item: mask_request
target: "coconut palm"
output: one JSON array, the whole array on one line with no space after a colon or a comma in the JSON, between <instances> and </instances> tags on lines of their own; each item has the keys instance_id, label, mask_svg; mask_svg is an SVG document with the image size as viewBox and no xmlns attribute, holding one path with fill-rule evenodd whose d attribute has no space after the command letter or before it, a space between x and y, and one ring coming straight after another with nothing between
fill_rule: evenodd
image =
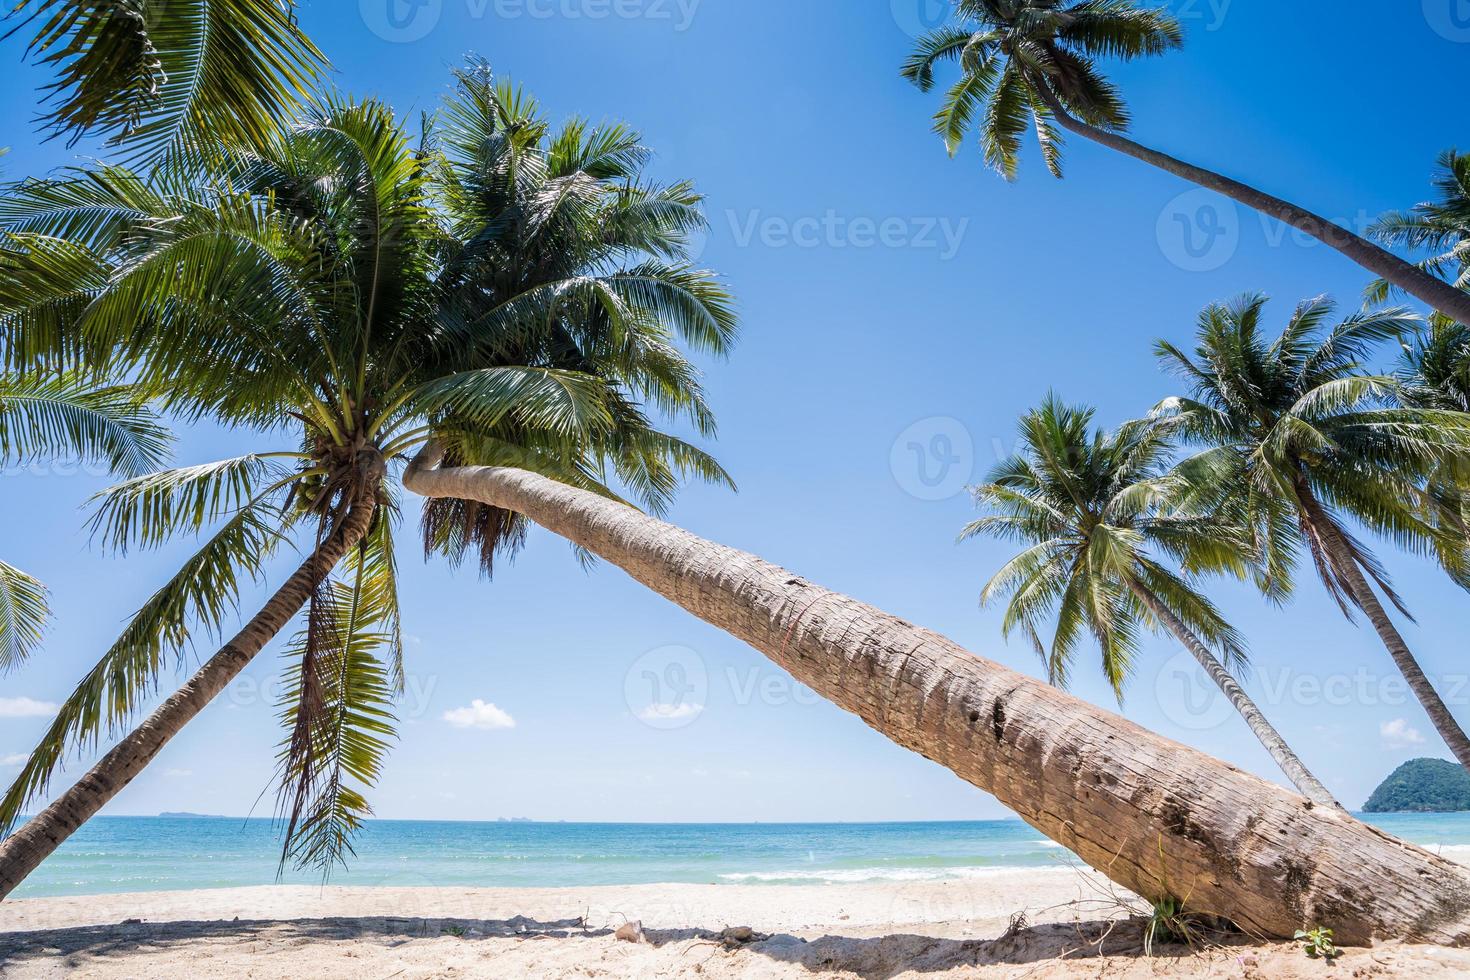
<instances>
[{"instance_id":1,"label":"coconut palm","mask_svg":"<svg viewBox=\"0 0 1470 980\"><path fill-rule=\"evenodd\" d=\"M158 467L167 458L170 438L138 389L124 385L98 385L74 373L23 375L0 374L0 464L27 464L46 459L68 456L105 465L122 476L138 476ZM0 559L0 675L18 666L38 648L49 614L46 589L33 577Z\"/></svg>"},{"instance_id":2,"label":"coconut palm","mask_svg":"<svg viewBox=\"0 0 1470 980\"><path fill-rule=\"evenodd\" d=\"M1374 237L1386 244L1432 254L1418 264L1428 274L1451 283L1461 291L1470 291L1470 157L1451 149L1440 156L1434 184L1439 193L1438 200L1421 203L1406 211L1392 212L1381 217L1369 230ZM1387 280L1379 279L1368 288L1369 303L1385 302L1393 288Z\"/></svg>"},{"instance_id":3,"label":"coconut palm","mask_svg":"<svg viewBox=\"0 0 1470 980\"><path fill-rule=\"evenodd\" d=\"M1331 922L1339 941L1368 943L1375 935L1460 943L1470 939L1470 915L1461 899L1470 883L1468 870L1178 743L975 653L944 637L750 554L699 537L607 498L511 467L441 467L439 450L431 444L404 473L405 487L423 496L473 500L520 514L624 570L636 581L760 652L803 684L887 737L995 796L1041 833L1069 848L1110 880L1153 900L1169 897L1193 910L1225 917L1250 933L1288 937L1305 922Z\"/></svg>"},{"instance_id":4,"label":"coconut palm","mask_svg":"<svg viewBox=\"0 0 1470 980\"><path fill-rule=\"evenodd\" d=\"M1470 414L1470 327L1439 318L1403 342L1395 396L1400 403L1410 407ZM1438 468L1428 476L1425 485L1425 508L1427 517L1453 538L1470 540L1470 467L1458 460ZM1470 568L1455 565L1455 554L1441 556L1448 571L1461 586L1470 589Z\"/></svg>"},{"instance_id":5,"label":"coconut palm","mask_svg":"<svg viewBox=\"0 0 1470 980\"><path fill-rule=\"evenodd\" d=\"M1289 592L1293 560L1304 545L1322 582L1350 620L1355 608L1365 614L1444 740L1463 765L1470 766L1470 742L1419 665L1380 600L1380 594L1404 615L1409 614L1378 558L1348 527L1352 520L1414 552L1439 556L1450 569L1463 567L1465 540L1444 533L1422 510L1423 481L1444 467L1458 465L1470 447L1470 418L1459 413L1394 404L1394 378L1367 373L1364 364L1376 345L1415 329L1420 320L1404 308L1358 313L1328 327L1334 307L1323 298L1302 302L1279 337L1268 341L1259 328L1267 298L1249 294L1228 305L1210 305L1202 314L1193 356L1162 340L1156 345L1159 359L1190 386L1191 397L1170 399L1158 407L1158 414L1176 418L1185 437L1210 448L1187 462L1197 483L1214 487L1217 497L1236 499L1252 517L1268 567L1264 588L1277 599Z\"/></svg>"},{"instance_id":6,"label":"coconut palm","mask_svg":"<svg viewBox=\"0 0 1470 980\"><path fill-rule=\"evenodd\" d=\"M1470 326L1456 323L1439 323L1418 331L1404 340L1396 395L1404 403L1413 407L1464 413L1470 413Z\"/></svg>"},{"instance_id":7,"label":"coconut palm","mask_svg":"<svg viewBox=\"0 0 1470 980\"><path fill-rule=\"evenodd\" d=\"M42 791L68 749L88 745L130 720L194 631L221 632L245 577L257 575L287 539L305 544L308 556L232 639L76 784L0 846L0 895L7 893L63 839L119 790L304 607L300 632L290 645L279 788L287 858L325 871L348 853L393 730L390 702L402 676L392 543L398 517L390 478L395 464L431 437L463 463L512 463L590 490L660 507L684 476L725 479L709 456L654 427L650 411L713 429L696 374L674 341L721 353L733 340L734 317L718 280L683 261L688 233L700 223L699 198L686 183L660 187L641 176L647 153L630 130L573 123L552 133L531 97L475 66L458 74L458 90L415 148L382 103L326 99L263 152L235 154L227 171L149 183L116 168L22 186L0 205L0 220L27 249L0 280L0 326L16 356L126 363L177 411L259 431L277 443L244 457L143 476L102 493L94 524L101 542L116 549L154 545L178 533L206 534L202 548L146 605L66 703L0 805L7 825ZM490 561L519 547L525 528L494 508L450 503L425 515L426 539L432 550Z\"/></svg>"},{"instance_id":8,"label":"coconut palm","mask_svg":"<svg viewBox=\"0 0 1470 980\"><path fill-rule=\"evenodd\" d=\"M1178 20L1166 10L1144 6L1135 0L954 0L955 22L923 37L901 72L925 92L932 88L939 63L958 61L961 72L935 116L937 130L953 155L971 130L977 128L986 161L1010 180L1016 175L1022 139L1029 127L1035 131L1044 161L1054 175L1061 177L1062 128L1228 197L1317 238L1409 294L1461 321L1470 320L1470 296L1352 232L1311 212L1235 180L1152 149L1123 136L1131 120L1120 92L1098 71L1097 58L1130 60L1181 48L1184 34Z\"/></svg>"},{"instance_id":9,"label":"coconut palm","mask_svg":"<svg viewBox=\"0 0 1470 980\"><path fill-rule=\"evenodd\" d=\"M263 146L280 118L288 115L310 91L326 62L322 55L296 25L292 0L124 0L107 3L81 3L76 0L18 0L7 17L14 22L5 35L34 31L27 53L55 73L48 90L51 106L41 119L55 134L77 139L84 135L107 136L107 145L134 159L152 159L204 151L220 143Z\"/></svg>"},{"instance_id":10,"label":"coconut palm","mask_svg":"<svg viewBox=\"0 0 1470 980\"><path fill-rule=\"evenodd\" d=\"M1051 396L1021 419L1019 454L1001 462L974 492L979 505L993 512L965 527L962 537L993 536L1025 547L984 585L982 604L1008 597L1002 630L1021 630L1034 646L1054 684L1066 687L1079 640L1089 633L1101 649L1103 671L1121 705L1143 628L1166 631L1187 649L1233 705L1301 794L1322 805L1339 805L1271 725L1229 671L1247 663L1243 640L1197 587L1197 574L1218 571L1242 577L1249 573L1250 540L1222 520L1189 514L1180 507L1190 499L1190 489L1168 466L1172 453L1166 426L1155 420L1132 421L1112 433L1091 431L1093 410L1066 406ZM1043 642L1044 619L1056 618L1051 643ZM1177 572L1155 555L1163 555L1185 569Z\"/></svg>"}]
</instances>

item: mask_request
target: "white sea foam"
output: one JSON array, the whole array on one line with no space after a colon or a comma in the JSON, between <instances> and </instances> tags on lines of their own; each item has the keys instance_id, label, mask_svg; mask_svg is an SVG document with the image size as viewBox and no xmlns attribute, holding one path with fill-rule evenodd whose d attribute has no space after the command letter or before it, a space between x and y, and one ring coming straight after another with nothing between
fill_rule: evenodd
<instances>
[{"instance_id":1,"label":"white sea foam","mask_svg":"<svg viewBox=\"0 0 1470 980\"><path fill-rule=\"evenodd\" d=\"M1018 870L1014 868L994 867L948 867L944 868L871 868L730 873L718 875L723 880L734 882L757 882L802 881L834 883L849 883L871 881L928 881L961 878L977 878Z\"/></svg>"}]
</instances>

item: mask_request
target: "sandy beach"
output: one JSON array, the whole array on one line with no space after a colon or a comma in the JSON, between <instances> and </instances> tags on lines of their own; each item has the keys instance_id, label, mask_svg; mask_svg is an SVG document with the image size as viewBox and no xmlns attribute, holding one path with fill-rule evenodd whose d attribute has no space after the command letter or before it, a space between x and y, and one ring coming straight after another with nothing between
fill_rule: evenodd
<instances>
[{"instance_id":1,"label":"sandy beach","mask_svg":"<svg viewBox=\"0 0 1470 980\"><path fill-rule=\"evenodd\" d=\"M813 886L656 885L542 889L270 887L17 900L0 906L0 976L11 977L284 977L421 978L446 976L523 977L880 978L1162 976L1274 978L1322 976L1330 971L1294 946L1252 944L1242 939L1205 951L1166 946L1145 957L1138 923L1128 919L1127 896L1080 870L1003 870L965 880ZM1337 977L1470 975L1470 951L1393 945L1347 951L1329 973ZM616 934L631 921L642 926L632 941Z\"/></svg>"}]
</instances>

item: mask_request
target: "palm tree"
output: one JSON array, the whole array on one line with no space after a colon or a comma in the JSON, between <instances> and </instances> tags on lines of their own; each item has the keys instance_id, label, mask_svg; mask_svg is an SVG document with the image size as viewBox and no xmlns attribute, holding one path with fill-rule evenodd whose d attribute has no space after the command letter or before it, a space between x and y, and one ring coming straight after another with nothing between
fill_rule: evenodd
<instances>
[{"instance_id":1,"label":"palm tree","mask_svg":"<svg viewBox=\"0 0 1470 980\"><path fill-rule=\"evenodd\" d=\"M1244 641L1196 586L1195 573L1225 572L1244 577L1249 571L1249 541L1221 520L1187 514L1183 509L1190 491L1167 466L1172 452L1165 425L1155 420L1132 421L1111 434L1090 431L1093 410L1066 406L1051 396L1020 420L1021 450L999 464L975 491L977 502L993 512L965 527L962 537L992 536L1026 546L985 584L982 604L1009 596L1002 630L1020 629L1031 640L1053 684L1066 687L1079 638L1089 632L1101 648L1103 671L1121 705L1138 650L1140 627L1166 630L1194 656L1299 791L1318 804L1338 806L1331 794L1307 769L1230 673L1229 667L1246 665ZM1051 644L1042 643L1042 619L1054 615L1056 624ZM1187 571L1181 576L1149 552L1165 554Z\"/></svg>"},{"instance_id":2,"label":"palm tree","mask_svg":"<svg viewBox=\"0 0 1470 980\"><path fill-rule=\"evenodd\" d=\"M1245 184L1142 145L1122 135L1129 128L1129 114L1118 90L1099 72L1095 59L1109 57L1130 60L1181 48L1184 36L1178 20L1166 10L1143 7L1135 0L953 0L959 23L944 26L922 38L901 73L925 92L933 88L936 64L958 60L962 72L935 117L935 128L954 155L969 131L978 125L985 160L1010 180L1016 175L1022 138L1028 128L1034 129L1045 163L1054 175L1061 177L1062 128L1228 197L1314 237L1428 305L1462 321L1470 320L1470 296L1331 221Z\"/></svg>"},{"instance_id":3,"label":"palm tree","mask_svg":"<svg viewBox=\"0 0 1470 980\"><path fill-rule=\"evenodd\" d=\"M1304 545L1325 587L1351 620L1353 608L1364 612L1443 739L1464 766L1470 767L1470 742L1419 665L1379 599L1379 592L1404 615L1409 615L1378 559L1346 526L1349 518L1415 552L1438 555L1451 568L1462 567L1465 541L1445 534L1423 515L1421 487L1428 475L1464 459L1470 444L1470 418L1459 413L1394 405L1392 377L1364 373L1363 363L1376 345L1413 329L1419 320L1403 308L1356 314L1324 330L1334 307L1324 298L1301 303L1278 339L1268 342L1259 330L1266 297L1248 294L1229 305L1212 305L1201 314L1196 349L1192 357L1166 341L1156 344L1160 360L1189 384L1193 397L1168 399L1156 412L1177 418L1184 436L1210 448L1187 462L1198 482L1215 487L1218 497L1236 499L1252 517L1268 567L1263 587L1277 599L1289 591L1292 561Z\"/></svg>"},{"instance_id":4,"label":"palm tree","mask_svg":"<svg viewBox=\"0 0 1470 980\"><path fill-rule=\"evenodd\" d=\"M167 457L171 437L146 405L147 400L138 389L123 385L96 385L78 374L0 375L0 464L25 463L64 455L106 464L114 473L135 477L158 467ZM38 648L50 612L45 588L38 580L0 559L0 675L19 666Z\"/></svg>"},{"instance_id":5,"label":"palm tree","mask_svg":"<svg viewBox=\"0 0 1470 980\"><path fill-rule=\"evenodd\" d=\"M1433 182L1439 193L1438 201L1420 203L1409 210L1386 214L1370 227L1370 234L1385 244L1435 253L1419 263L1419 268L1433 276L1451 283L1461 291L1470 291L1470 157L1451 149L1444 152L1437 161L1440 170ZM1387 280L1379 279L1368 288L1369 303L1385 302L1393 288Z\"/></svg>"},{"instance_id":6,"label":"palm tree","mask_svg":"<svg viewBox=\"0 0 1470 980\"><path fill-rule=\"evenodd\" d=\"M262 147L269 139L278 119L289 115L312 88L325 65L325 58L296 25L292 0L129 0L107 3L80 3L75 0L29 0L15 4L7 16L18 21L4 36L34 28L28 53L56 74L48 89L52 105L41 119L54 133L75 140L85 135L107 136L106 144L135 161L198 153L225 144Z\"/></svg>"},{"instance_id":7,"label":"palm tree","mask_svg":"<svg viewBox=\"0 0 1470 980\"><path fill-rule=\"evenodd\" d=\"M794 678L888 737L992 794L1041 833L1069 848L1113 881L1150 899L1174 898L1197 912L1224 916L1252 934L1287 936L1307 922L1330 923L1340 941L1362 943L1377 935L1456 943L1470 940L1470 915L1464 902L1470 871L1358 822L1334 807L1321 806L960 647L952 641L751 555L698 537L611 500L522 470L502 467L440 467L441 451L431 444L404 473L405 487L423 496L470 500L521 514L624 570L637 581L764 654Z\"/></svg>"},{"instance_id":8,"label":"palm tree","mask_svg":"<svg viewBox=\"0 0 1470 980\"><path fill-rule=\"evenodd\" d=\"M1400 403L1409 407L1465 414L1470 412L1470 327L1437 317L1426 329L1421 329L1403 342L1395 396ZM1426 516L1452 539L1470 540L1470 470L1464 461L1458 460L1438 468L1427 477L1424 488ZM1470 590L1470 567L1455 564L1456 554L1441 555L1441 561L1458 584Z\"/></svg>"},{"instance_id":9,"label":"palm tree","mask_svg":"<svg viewBox=\"0 0 1470 980\"><path fill-rule=\"evenodd\" d=\"M286 825L284 857L327 870L347 854L392 732L391 699L402 677L392 542L397 515L390 477L395 464L432 436L464 463L511 463L610 496L613 482L656 510L687 475L724 480L723 470L697 448L657 430L644 405L710 432L713 424L695 373L673 338L719 353L731 344L735 319L719 281L682 260L688 234L700 221L698 197L687 184L656 185L641 175L647 155L635 134L620 126L548 128L530 97L476 65L457 74L458 90L415 148L382 103L326 99L262 153L236 153L228 170L150 184L115 168L20 186L0 207L0 220L23 249L0 277L0 322L8 349L24 357L125 363L177 411L291 440L239 458L143 476L102 493L94 525L102 543L117 549L156 544L178 533L208 533L201 550L144 607L70 697L0 805L7 826L45 787L66 752L128 722L195 630L221 633L243 577L256 575L287 538L307 544L308 557L231 640L77 783L0 846L0 897L132 778L304 607L303 628L287 650L293 673L282 709L287 731L280 758L280 814ZM486 564L520 546L525 526L494 508L449 502L425 513L426 544L454 557L473 550Z\"/></svg>"}]
</instances>

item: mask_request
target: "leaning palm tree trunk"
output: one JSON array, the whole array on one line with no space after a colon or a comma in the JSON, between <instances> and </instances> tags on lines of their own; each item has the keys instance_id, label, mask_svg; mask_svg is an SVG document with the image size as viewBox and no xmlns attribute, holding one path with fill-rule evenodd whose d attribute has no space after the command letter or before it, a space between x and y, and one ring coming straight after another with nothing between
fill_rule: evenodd
<instances>
[{"instance_id":1,"label":"leaning palm tree trunk","mask_svg":"<svg viewBox=\"0 0 1470 980\"><path fill-rule=\"evenodd\" d=\"M423 496L472 500L518 512L606 560L697 616L754 646L802 682L905 747L923 754L1000 799L1038 831L1071 849L1109 878L1144 896L1186 898L1195 910L1224 916L1253 933L1281 936L1320 922L1350 944L1386 936L1446 943L1470 942L1470 871L1177 743L1169 741L1059 690L972 654L948 640L749 555L708 541L610 500L522 471L489 467L436 469L432 451L408 468L404 484Z\"/></svg>"},{"instance_id":2,"label":"leaning palm tree trunk","mask_svg":"<svg viewBox=\"0 0 1470 980\"><path fill-rule=\"evenodd\" d=\"M1045 87L1038 86L1037 91L1059 123L1067 130L1225 196L1301 231L1330 246L1361 266L1456 321L1470 324L1470 293L1464 292L1397 256L1376 244L1312 212L1213 171L1183 161L1140 144L1119 134L1092 126L1072 116Z\"/></svg>"},{"instance_id":3,"label":"leaning palm tree trunk","mask_svg":"<svg viewBox=\"0 0 1470 980\"><path fill-rule=\"evenodd\" d=\"M1193 632L1150 590L1133 580L1129 585L1134 594L1154 615L1190 652L1235 708L1281 769L1304 796L1316 803L1343 809L1326 788L1306 767L1234 678Z\"/></svg>"},{"instance_id":4,"label":"leaning palm tree trunk","mask_svg":"<svg viewBox=\"0 0 1470 980\"><path fill-rule=\"evenodd\" d=\"M1442 739L1464 768L1470 771L1470 740L1419 664L1361 571L1348 543L1309 490L1299 488L1306 519L1320 542L1332 569L1346 586L1354 602L1363 610L1396 665Z\"/></svg>"},{"instance_id":5,"label":"leaning palm tree trunk","mask_svg":"<svg viewBox=\"0 0 1470 980\"><path fill-rule=\"evenodd\" d=\"M79 780L0 845L0 900L8 896L36 867L117 794L153 760L164 746L211 702L295 616L344 556L361 540L370 527L376 507L371 487L354 501L347 514L246 625L137 728L116 745Z\"/></svg>"}]
</instances>

